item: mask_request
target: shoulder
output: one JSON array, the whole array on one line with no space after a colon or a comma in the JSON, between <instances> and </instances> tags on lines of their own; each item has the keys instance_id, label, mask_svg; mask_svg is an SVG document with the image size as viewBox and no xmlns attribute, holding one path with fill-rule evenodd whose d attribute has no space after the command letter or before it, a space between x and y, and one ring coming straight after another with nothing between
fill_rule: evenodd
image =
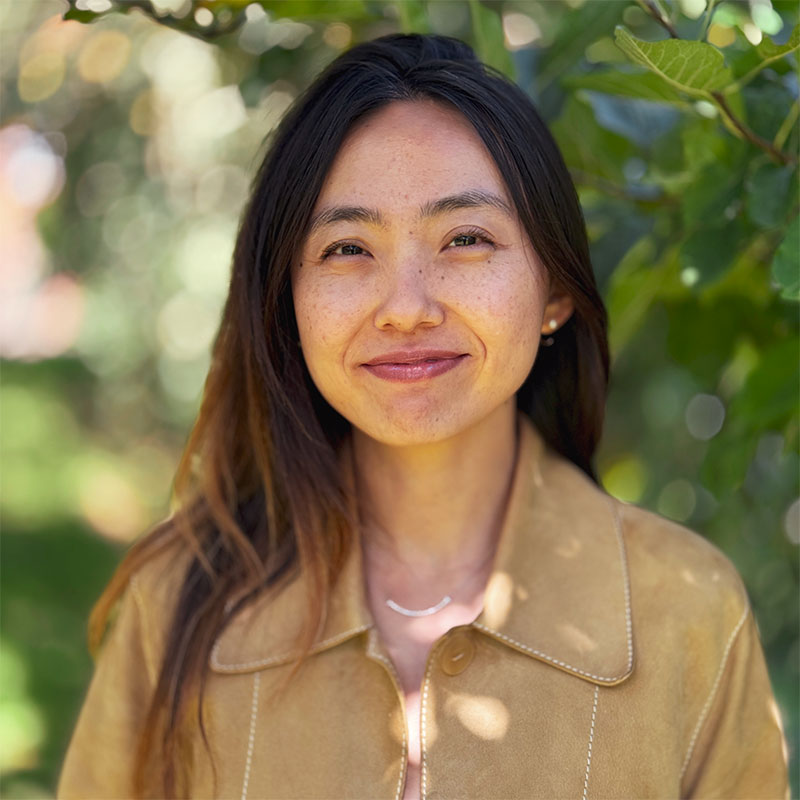
<instances>
[{"instance_id":1,"label":"shoulder","mask_svg":"<svg viewBox=\"0 0 800 800\"><path fill-rule=\"evenodd\" d=\"M168 529L171 524L169 520L159 524L149 535L152 539L141 549L141 562L133 567L121 596L119 612L112 626L112 634L126 638L131 635L134 627L142 649L148 672L153 679L159 670L174 615L192 558L190 548ZM160 537L153 535L160 532Z\"/></svg>"},{"instance_id":2,"label":"shoulder","mask_svg":"<svg viewBox=\"0 0 800 800\"><path fill-rule=\"evenodd\" d=\"M172 524L167 520L159 525L159 529L163 529L165 533L162 543L154 544L151 555L145 557L141 564L135 568L130 577L129 588L141 610L155 613L171 608L176 604L192 559L191 549L170 529L166 529Z\"/></svg>"},{"instance_id":3,"label":"shoulder","mask_svg":"<svg viewBox=\"0 0 800 800\"><path fill-rule=\"evenodd\" d=\"M664 635L672 634L691 639L703 638L716 649L724 649L741 628L749 612L747 593L739 573L728 557L710 541L683 526L642 508L614 501L625 546L630 578L632 611L641 619L656 623Z\"/></svg>"}]
</instances>

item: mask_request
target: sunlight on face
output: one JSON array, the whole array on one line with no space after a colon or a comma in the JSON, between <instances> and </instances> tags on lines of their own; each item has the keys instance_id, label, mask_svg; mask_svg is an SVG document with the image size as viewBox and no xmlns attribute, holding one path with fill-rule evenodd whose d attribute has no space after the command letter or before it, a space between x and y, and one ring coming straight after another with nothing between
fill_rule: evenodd
<instances>
[{"instance_id":1,"label":"sunlight on face","mask_svg":"<svg viewBox=\"0 0 800 800\"><path fill-rule=\"evenodd\" d=\"M437 442L457 434L506 405L528 375L535 357L550 282L517 218L495 164L471 125L458 112L429 101L391 103L356 126L338 153L313 212L312 227L292 272L293 297L303 352L311 376L324 398L358 429L380 442L398 445Z\"/></svg>"}]
</instances>

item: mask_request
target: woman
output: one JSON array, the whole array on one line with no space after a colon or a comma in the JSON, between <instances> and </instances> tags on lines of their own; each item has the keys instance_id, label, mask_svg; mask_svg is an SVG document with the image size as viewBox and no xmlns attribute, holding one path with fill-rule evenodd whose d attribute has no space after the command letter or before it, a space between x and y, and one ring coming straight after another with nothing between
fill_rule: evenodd
<instances>
[{"instance_id":1,"label":"woman","mask_svg":"<svg viewBox=\"0 0 800 800\"><path fill-rule=\"evenodd\" d=\"M524 93L477 62L466 45L438 36L390 36L355 47L332 64L288 113L256 178L237 241L232 280L200 414L178 472L182 509L132 549L96 609L92 627L95 643L116 598L123 595L66 759L60 789L62 797L422 798L481 797L781 797L787 792L782 736L756 630L740 580L727 560L708 543L676 525L611 500L594 482L592 458L601 430L608 369L605 312L594 282L578 199L555 143Z\"/></svg>"}]
</instances>

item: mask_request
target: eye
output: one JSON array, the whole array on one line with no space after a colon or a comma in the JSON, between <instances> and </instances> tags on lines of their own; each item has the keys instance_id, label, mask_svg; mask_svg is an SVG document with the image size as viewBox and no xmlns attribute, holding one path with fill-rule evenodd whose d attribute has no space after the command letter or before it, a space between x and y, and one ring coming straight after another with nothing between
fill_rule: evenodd
<instances>
[{"instance_id":1,"label":"eye","mask_svg":"<svg viewBox=\"0 0 800 800\"><path fill-rule=\"evenodd\" d=\"M361 255L365 252L361 246L351 242L336 242L326 247L322 254L322 259L328 258L329 256L334 255L349 257Z\"/></svg>"},{"instance_id":2,"label":"eye","mask_svg":"<svg viewBox=\"0 0 800 800\"><path fill-rule=\"evenodd\" d=\"M464 247L472 247L481 244L493 245L494 243L485 231L476 228L461 232L455 235L448 245L449 248Z\"/></svg>"}]
</instances>

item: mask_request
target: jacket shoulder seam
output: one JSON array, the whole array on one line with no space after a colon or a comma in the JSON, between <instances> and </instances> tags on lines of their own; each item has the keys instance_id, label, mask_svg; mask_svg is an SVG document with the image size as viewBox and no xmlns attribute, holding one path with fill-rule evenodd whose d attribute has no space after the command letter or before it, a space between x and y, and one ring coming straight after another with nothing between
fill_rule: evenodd
<instances>
[{"instance_id":1,"label":"jacket shoulder seam","mask_svg":"<svg viewBox=\"0 0 800 800\"><path fill-rule=\"evenodd\" d=\"M679 777L682 781L693 755L697 741L706 721L728 663L735 642L750 612L749 604L745 603L744 609L737 623L729 637L722 655L721 661L711 688L693 731L685 757L683 761Z\"/></svg>"}]
</instances>

